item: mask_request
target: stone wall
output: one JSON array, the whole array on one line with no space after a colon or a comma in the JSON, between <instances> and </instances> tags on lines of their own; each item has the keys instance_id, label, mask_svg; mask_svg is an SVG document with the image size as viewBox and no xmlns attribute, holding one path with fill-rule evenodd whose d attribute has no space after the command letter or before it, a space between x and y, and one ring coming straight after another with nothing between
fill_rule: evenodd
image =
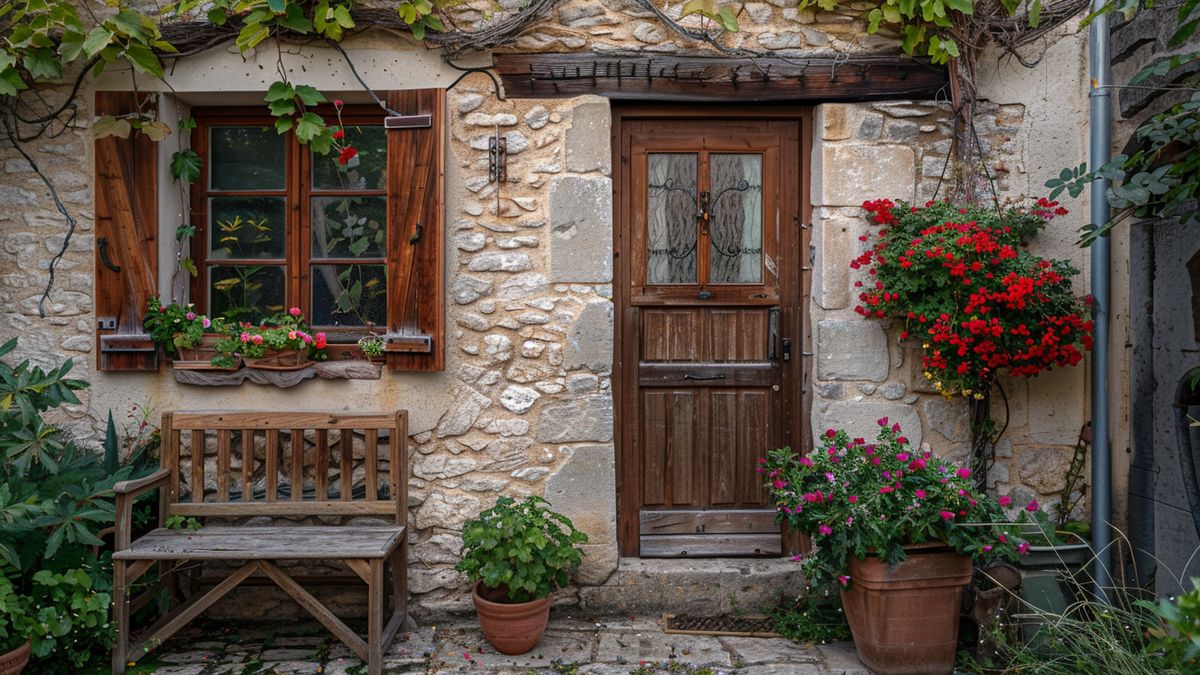
<instances>
[{"instance_id":1,"label":"stone wall","mask_svg":"<svg viewBox=\"0 0 1200 675\"><path fill-rule=\"evenodd\" d=\"M419 612L461 610L469 601L463 580L452 568L458 557L461 523L501 495L542 494L591 536L579 581L586 585L641 585L645 594L655 593L645 577L656 564L618 561L615 535L616 493L612 384L613 352L612 192L609 102L596 96L564 100L498 100L487 78L473 74L448 94L449 148L446 166L447 370L428 374L385 373L380 381L306 382L288 391L250 385L224 390L179 386L166 370L158 374L93 373L91 137L87 90L77 120L60 135L27 145L51 176L81 227L62 263L46 320L37 318L36 304L48 261L65 230L38 179L9 148L0 149L0 336L22 335L20 354L47 366L74 355L78 374L94 384L63 422L78 437L95 441L104 415L141 402L155 410L195 408L325 409L365 410L407 407L413 416L411 586ZM917 351L881 324L854 315L853 277L847 263L861 248L861 201L875 196L923 200L933 194L950 146L948 107L931 101L821 106L812 145L815 264L811 310L815 354L813 427L865 428L884 414L904 424L911 437L953 457L965 448L965 406L928 393L919 374ZM1000 490L1022 498L1051 491L1082 420L1081 370L1009 385L1012 419L994 476ZM1045 66L1037 71L1015 71L981 109L979 128L1001 195L1037 194L1039 158L1047 144L1042 117L1050 99L1028 102L1023 92L1061 76ZM570 1L559 6L550 20L523 35L513 50L696 51L633 3ZM790 0L745 4L744 27L728 44L792 53L892 51L891 38L866 36L854 3L838 13L798 11ZM276 52L268 46L243 58L216 49L183 62L169 77L180 104L256 103L274 75ZM371 88L446 86L460 75L432 53L397 44L392 36L367 33L346 46ZM283 53L284 66L328 94L353 102L363 97L335 51L308 46ZM487 181L487 138L497 132L508 138L508 181L500 185ZM1065 255L1077 224L1063 221L1064 232L1048 233L1035 245L1042 253ZM746 579L776 572L738 563L736 584L717 584L745 592ZM169 237L178 214L164 192L162 231ZM115 72L100 83L101 88L130 88L129 79ZM457 18L466 27L479 18L468 5ZM665 10L675 16L683 3L671 2ZM595 606L623 606L611 596Z\"/></svg>"}]
</instances>

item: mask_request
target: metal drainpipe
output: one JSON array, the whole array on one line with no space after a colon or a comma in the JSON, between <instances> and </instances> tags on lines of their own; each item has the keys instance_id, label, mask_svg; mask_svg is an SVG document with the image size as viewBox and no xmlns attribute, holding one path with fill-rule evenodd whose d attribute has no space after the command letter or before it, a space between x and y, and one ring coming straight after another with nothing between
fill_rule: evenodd
<instances>
[{"instance_id":1,"label":"metal drainpipe","mask_svg":"<svg viewBox=\"0 0 1200 675\"><path fill-rule=\"evenodd\" d=\"M1092 356L1091 413L1093 423L1092 466L1091 479L1093 548L1096 553L1093 563L1092 575L1096 597L1106 599L1111 583L1109 546L1111 542L1111 450L1108 403L1110 288L1110 239L1106 236L1097 239L1090 249L1091 293L1093 297L1094 347ZM1091 79L1089 128L1090 132L1089 167L1093 170L1109 162L1111 137L1109 90L1110 72L1109 14L1101 14L1091 23L1089 31L1089 56ZM1101 225L1109 221L1110 211L1107 196L1109 180L1097 177L1090 185L1090 217L1092 224ZM1098 11L1105 5L1104 0L1092 0L1092 11Z\"/></svg>"}]
</instances>

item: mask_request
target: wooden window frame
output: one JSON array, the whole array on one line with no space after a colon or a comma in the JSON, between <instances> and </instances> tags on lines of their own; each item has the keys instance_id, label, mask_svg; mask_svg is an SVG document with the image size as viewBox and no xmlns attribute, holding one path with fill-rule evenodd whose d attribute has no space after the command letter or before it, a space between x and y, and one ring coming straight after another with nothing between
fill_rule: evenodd
<instances>
[{"instance_id":1,"label":"wooden window frame","mask_svg":"<svg viewBox=\"0 0 1200 675\"><path fill-rule=\"evenodd\" d=\"M312 196L345 196L388 197L387 182L383 188L371 190L314 190L312 186L313 153L297 142L293 131L285 132L285 177L283 190L226 191L209 189L209 129L221 126L256 126L273 127L275 118L263 113L261 108L239 107L197 107L191 112L197 123L192 132L191 147L201 156L201 179L191 186L191 221L196 227L191 243L191 256L200 272L191 281L191 300L200 311L207 313L209 309L210 271L214 265L230 265L230 261L208 258L210 231L208 217L208 201L211 196L285 196L285 256L281 259L238 259L233 264L283 265L285 269L285 305L299 307L307 318L312 316L312 266L320 264L377 264L385 267L389 285L394 282L393 263L388 254L393 239L403 235L388 209L386 237L388 244L383 256L368 258L333 258L314 260L312 256L311 231L312 224L311 201ZM326 332L330 339L331 359L356 348L356 340L371 333L385 334L397 308L392 306L393 298L389 290L384 324L368 327L313 326L314 330ZM377 106L344 106L340 117L346 126L363 125L383 127L383 113ZM320 106L312 110L327 120L337 120L337 114L332 106ZM388 174L397 167L388 158Z\"/></svg>"}]
</instances>

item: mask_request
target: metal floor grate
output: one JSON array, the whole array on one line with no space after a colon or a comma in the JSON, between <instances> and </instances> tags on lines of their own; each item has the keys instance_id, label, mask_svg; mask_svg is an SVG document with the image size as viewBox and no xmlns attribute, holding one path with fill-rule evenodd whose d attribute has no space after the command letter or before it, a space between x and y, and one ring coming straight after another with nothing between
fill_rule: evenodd
<instances>
[{"instance_id":1,"label":"metal floor grate","mask_svg":"<svg viewBox=\"0 0 1200 675\"><path fill-rule=\"evenodd\" d=\"M781 637L774 629L772 621L767 617L760 615L724 615L712 617L698 617L685 615L663 614L664 633L702 635L723 635L745 637L761 637L768 638Z\"/></svg>"}]
</instances>

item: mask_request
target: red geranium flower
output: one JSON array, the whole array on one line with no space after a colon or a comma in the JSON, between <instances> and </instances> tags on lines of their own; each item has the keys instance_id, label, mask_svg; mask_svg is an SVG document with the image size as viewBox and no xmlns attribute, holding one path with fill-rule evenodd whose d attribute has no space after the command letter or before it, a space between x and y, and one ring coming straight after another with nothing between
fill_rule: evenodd
<instances>
[{"instance_id":1,"label":"red geranium flower","mask_svg":"<svg viewBox=\"0 0 1200 675\"><path fill-rule=\"evenodd\" d=\"M346 146L340 150L338 160L341 165L345 165L358 154L357 149L352 146Z\"/></svg>"}]
</instances>

